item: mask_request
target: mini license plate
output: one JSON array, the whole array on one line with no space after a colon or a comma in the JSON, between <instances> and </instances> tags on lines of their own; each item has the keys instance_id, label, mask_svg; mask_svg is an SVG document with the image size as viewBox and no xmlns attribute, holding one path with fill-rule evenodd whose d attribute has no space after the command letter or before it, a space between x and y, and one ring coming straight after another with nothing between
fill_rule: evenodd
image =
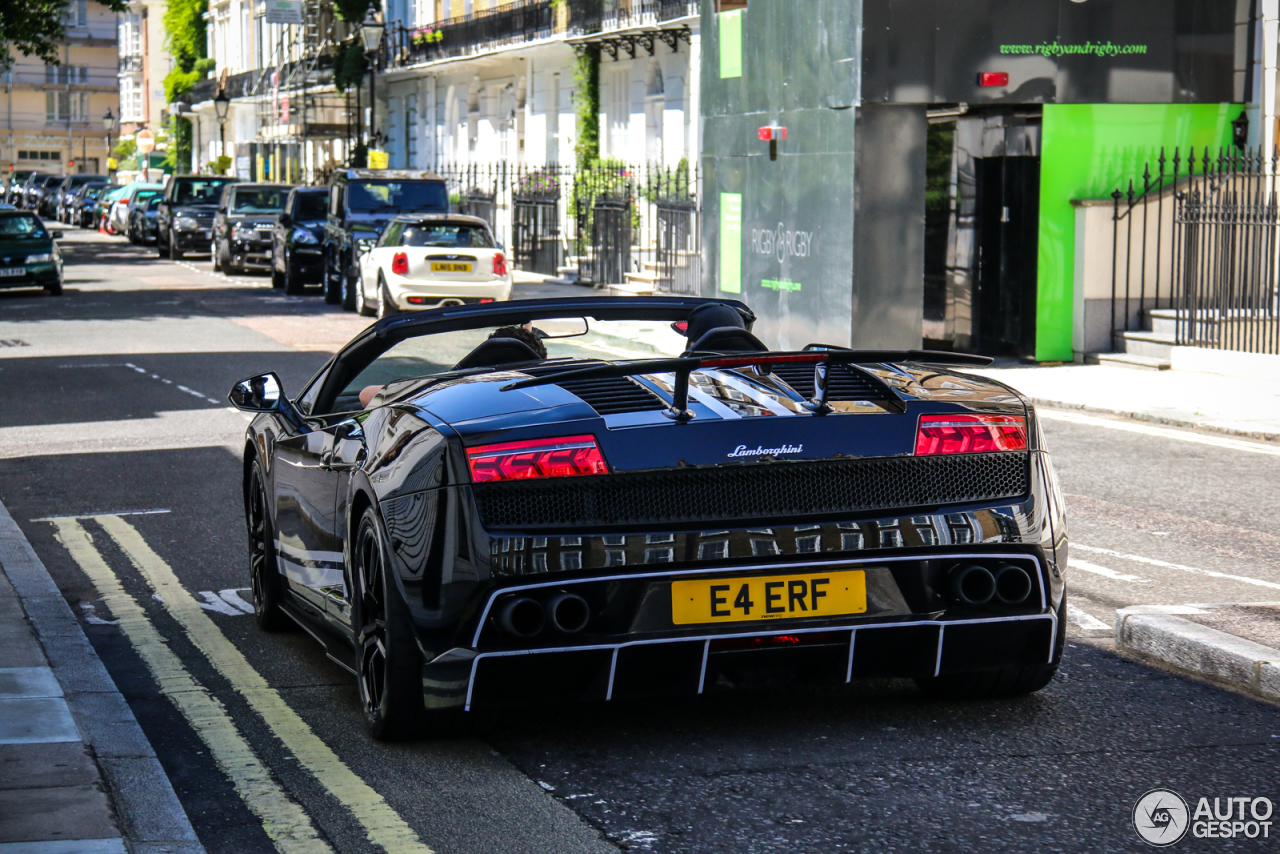
<instances>
[{"instance_id":1,"label":"mini license plate","mask_svg":"<svg viewBox=\"0 0 1280 854\"><path fill-rule=\"evenodd\" d=\"M672 618L674 624L738 622L810 617L821 617L863 613L867 610L865 572L861 570L840 571L772 576L706 579L671 582Z\"/></svg>"},{"instance_id":2,"label":"mini license plate","mask_svg":"<svg viewBox=\"0 0 1280 854\"><path fill-rule=\"evenodd\" d=\"M459 262L431 262L430 266L431 272L466 273L472 273L472 264Z\"/></svg>"},{"instance_id":3,"label":"mini license plate","mask_svg":"<svg viewBox=\"0 0 1280 854\"><path fill-rule=\"evenodd\" d=\"M25 267L13 267L11 268L0 268L0 276L20 276L25 275L27 271Z\"/></svg>"}]
</instances>

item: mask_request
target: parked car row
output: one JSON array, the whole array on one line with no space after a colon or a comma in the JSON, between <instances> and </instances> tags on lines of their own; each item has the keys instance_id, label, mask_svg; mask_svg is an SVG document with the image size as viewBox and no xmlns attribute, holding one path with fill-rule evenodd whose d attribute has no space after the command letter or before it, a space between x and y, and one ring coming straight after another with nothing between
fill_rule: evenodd
<instances>
[{"instance_id":1,"label":"parked car row","mask_svg":"<svg viewBox=\"0 0 1280 854\"><path fill-rule=\"evenodd\" d=\"M135 244L155 244L158 256L180 261L186 254L211 254L214 269L235 275L252 269L270 272L272 285L293 296L319 285L327 302L361 314L384 316L401 311L510 299L512 280L505 253L485 220L451 213L446 183L438 175L424 171L347 169L335 173L328 188L242 181L231 177L200 175L175 176L163 185L138 182L113 188L103 176L77 175L64 178L34 172L13 178L23 205L37 211L42 203L63 222L125 234ZM57 183L56 193L48 196L43 188Z\"/></svg>"}]
</instances>

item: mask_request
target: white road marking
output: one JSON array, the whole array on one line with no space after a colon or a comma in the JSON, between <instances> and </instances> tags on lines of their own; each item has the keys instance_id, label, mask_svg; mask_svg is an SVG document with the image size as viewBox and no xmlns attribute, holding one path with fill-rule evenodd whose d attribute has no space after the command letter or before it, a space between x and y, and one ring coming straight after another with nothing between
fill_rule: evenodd
<instances>
[{"instance_id":1,"label":"white road marking","mask_svg":"<svg viewBox=\"0 0 1280 854\"><path fill-rule=\"evenodd\" d=\"M1067 610L1068 621L1085 631L1109 631L1113 628L1101 620L1096 618L1069 602Z\"/></svg>"},{"instance_id":2,"label":"white road marking","mask_svg":"<svg viewBox=\"0 0 1280 854\"><path fill-rule=\"evenodd\" d=\"M1133 583L1150 583L1151 580L1132 575L1121 573L1113 569L1070 557L1068 564L1070 569L1077 569L1115 580Z\"/></svg>"},{"instance_id":3,"label":"white road marking","mask_svg":"<svg viewBox=\"0 0 1280 854\"><path fill-rule=\"evenodd\" d=\"M1154 426L1138 422L1114 420L1075 412L1037 408L1036 413L1043 419L1104 428L1233 450L1280 457L1280 446L1231 438L1211 436L1188 431Z\"/></svg>"},{"instance_id":4,"label":"white road marking","mask_svg":"<svg viewBox=\"0 0 1280 854\"><path fill-rule=\"evenodd\" d=\"M1280 590L1280 583L1214 571L1121 552L1109 549L1084 545L1077 543L1071 543L1071 548L1168 569L1172 569L1205 576L1230 580L1261 587Z\"/></svg>"},{"instance_id":5,"label":"white road marking","mask_svg":"<svg viewBox=\"0 0 1280 854\"><path fill-rule=\"evenodd\" d=\"M254 609L253 605L245 601L239 594L241 590L247 590L250 588L238 588L234 589L225 589L218 592L218 595L226 602L247 614L254 614Z\"/></svg>"},{"instance_id":6,"label":"white road marking","mask_svg":"<svg viewBox=\"0 0 1280 854\"><path fill-rule=\"evenodd\" d=\"M237 608L233 607L218 596L218 594L211 591L201 591L196 594L205 600L205 602L197 603L202 608L206 610L215 611L230 616L241 616L245 613Z\"/></svg>"},{"instance_id":7,"label":"white road marking","mask_svg":"<svg viewBox=\"0 0 1280 854\"><path fill-rule=\"evenodd\" d=\"M76 515L63 515L42 517L30 520L34 522L49 522L61 519L89 519L107 515L116 516L147 515L166 514L172 511L168 509L144 509L146 510L118 511L107 513L102 512Z\"/></svg>"}]
</instances>

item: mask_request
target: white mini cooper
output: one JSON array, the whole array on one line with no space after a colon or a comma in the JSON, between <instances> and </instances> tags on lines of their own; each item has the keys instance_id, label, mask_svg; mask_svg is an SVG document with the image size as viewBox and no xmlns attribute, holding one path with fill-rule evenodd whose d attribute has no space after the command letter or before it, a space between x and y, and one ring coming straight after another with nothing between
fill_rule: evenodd
<instances>
[{"instance_id":1,"label":"white mini cooper","mask_svg":"<svg viewBox=\"0 0 1280 854\"><path fill-rule=\"evenodd\" d=\"M506 256L484 220L476 217L449 214L423 215L401 215L389 223L375 245L360 257L361 287L359 309L363 315L382 317L402 311L421 310L452 304L504 301L511 297L512 279Z\"/></svg>"}]
</instances>

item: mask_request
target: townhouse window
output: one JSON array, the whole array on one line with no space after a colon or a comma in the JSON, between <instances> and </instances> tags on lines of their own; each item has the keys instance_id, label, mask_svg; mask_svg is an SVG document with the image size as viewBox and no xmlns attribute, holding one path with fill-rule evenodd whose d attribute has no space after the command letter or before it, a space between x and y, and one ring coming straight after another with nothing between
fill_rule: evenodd
<instances>
[{"instance_id":1,"label":"townhouse window","mask_svg":"<svg viewBox=\"0 0 1280 854\"><path fill-rule=\"evenodd\" d=\"M64 13L65 25L69 28L82 28L88 26L88 11L87 0L71 0L68 5Z\"/></svg>"},{"instance_id":2,"label":"townhouse window","mask_svg":"<svg viewBox=\"0 0 1280 854\"><path fill-rule=\"evenodd\" d=\"M406 96L406 121L405 136L406 168L418 168L417 143L419 132L417 102L417 96Z\"/></svg>"}]
</instances>

